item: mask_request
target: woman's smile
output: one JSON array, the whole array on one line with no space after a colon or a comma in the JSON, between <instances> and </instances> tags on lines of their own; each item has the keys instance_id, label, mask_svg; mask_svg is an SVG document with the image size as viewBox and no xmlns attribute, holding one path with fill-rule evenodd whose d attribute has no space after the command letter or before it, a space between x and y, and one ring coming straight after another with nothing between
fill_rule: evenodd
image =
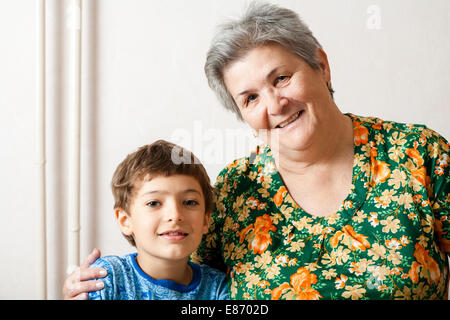
<instances>
[{"instance_id":1,"label":"woman's smile","mask_svg":"<svg viewBox=\"0 0 450 320\"><path fill-rule=\"evenodd\" d=\"M286 120L282 122L275 127L275 129L282 129L291 127L291 123L292 124L301 117L302 113L303 115L304 110L301 110L295 113L290 117Z\"/></svg>"}]
</instances>

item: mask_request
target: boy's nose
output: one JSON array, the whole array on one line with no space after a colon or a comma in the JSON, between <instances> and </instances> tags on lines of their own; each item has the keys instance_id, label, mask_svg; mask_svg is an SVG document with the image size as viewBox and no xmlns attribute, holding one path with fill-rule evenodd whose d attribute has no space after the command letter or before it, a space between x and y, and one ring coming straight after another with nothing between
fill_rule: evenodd
<instances>
[{"instance_id":1,"label":"boy's nose","mask_svg":"<svg viewBox=\"0 0 450 320\"><path fill-rule=\"evenodd\" d=\"M174 204L167 209L166 217L167 221L172 222L176 222L183 221L183 215L182 210L178 204Z\"/></svg>"}]
</instances>

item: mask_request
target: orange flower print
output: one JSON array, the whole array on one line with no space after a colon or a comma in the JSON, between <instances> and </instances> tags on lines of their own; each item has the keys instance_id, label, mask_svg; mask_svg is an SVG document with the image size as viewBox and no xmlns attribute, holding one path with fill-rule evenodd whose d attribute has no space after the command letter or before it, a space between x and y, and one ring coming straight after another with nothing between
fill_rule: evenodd
<instances>
[{"instance_id":1,"label":"orange flower print","mask_svg":"<svg viewBox=\"0 0 450 320\"><path fill-rule=\"evenodd\" d=\"M421 195L416 194L416 195L413 196L413 202L417 204L417 203L421 203L422 201L423 196Z\"/></svg>"},{"instance_id":2,"label":"orange flower print","mask_svg":"<svg viewBox=\"0 0 450 320\"><path fill-rule=\"evenodd\" d=\"M415 246L414 256L417 261L412 262L411 268L408 274L413 283L417 283L419 279L419 274L421 267L425 275L429 284L438 283L440 279L440 270L438 265L434 259L430 257L428 251L421 245L418 242Z\"/></svg>"},{"instance_id":3,"label":"orange flower print","mask_svg":"<svg viewBox=\"0 0 450 320\"><path fill-rule=\"evenodd\" d=\"M348 277L342 274L341 273L341 278L337 277L335 281L335 285L336 289L341 289L345 287L346 283L346 282L348 279Z\"/></svg>"},{"instance_id":4,"label":"orange flower print","mask_svg":"<svg viewBox=\"0 0 450 320\"><path fill-rule=\"evenodd\" d=\"M390 169L388 167L389 165L385 162L376 160L376 156L378 155L377 149L372 147L371 152L371 166L372 184L380 183L384 182L390 177L391 173Z\"/></svg>"},{"instance_id":5,"label":"orange flower print","mask_svg":"<svg viewBox=\"0 0 450 320\"><path fill-rule=\"evenodd\" d=\"M257 217L254 224L251 224L242 230L240 234L240 243L242 243L247 237L249 242L249 248L252 249L254 254L262 254L272 242L272 240L269 231L275 232L277 229L273 224L271 218L268 214L264 214L263 216Z\"/></svg>"},{"instance_id":6,"label":"orange flower print","mask_svg":"<svg viewBox=\"0 0 450 320\"><path fill-rule=\"evenodd\" d=\"M436 161L436 165L440 167L447 167L449 162L449 155L445 153L440 155L438 160Z\"/></svg>"},{"instance_id":7,"label":"orange flower print","mask_svg":"<svg viewBox=\"0 0 450 320\"><path fill-rule=\"evenodd\" d=\"M411 158L412 158L416 166L415 170L411 170L411 175L421 184L427 188L430 182L430 177L426 175L428 174L426 169L423 165L424 161L418 150L413 148L408 148L410 149L406 149L405 153Z\"/></svg>"},{"instance_id":8,"label":"orange flower print","mask_svg":"<svg viewBox=\"0 0 450 320\"><path fill-rule=\"evenodd\" d=\"M279 300L280 296L282 295L283 291L286 291L290 289L292 290L292 287L288 284L290 283L285 282L278 287L272 290L272 300Z\"/></svg>"},{"instance_id":9,"label":"orange flower print","mask_svg":"<svg viewBox=\"0 0 450 320\"><path fill-rule=\"evenodd\" d=\"M383 120L379 119L378 118L375 124L372 124L372 128L376 129L377 130L381 130L383 124Z\"/></svg>"},{"instance_id":10,"label":"orange flower print","mask_svg":"<svg viewBox=\"0 0 450 320\"><path fill-rule=\"evenodd\" d=\"M440 220L436 219L434 225L435 225L435 229L438 240L438 243L440 248L443 252L450 253L450 240L444 238L443 235L444 235L448 232L443 232L442 227L442 223Z\"/></svg>"},{"instance_id":11,"label":"orange flower print","mask_svg":"<svg viewBox=\"0 0 450 320\"><path fill-rule=\"evenodd\" d=\"M424 163L424 161L418 150L413 148L408 148L410 149L406 149L405 153L416 162L417 166L417 167L421 167Z\"/></svg>"},{"instance_id":12,"label":"orange flower print","mask_svg":"<svg viewBox=\"0 0 450 320\"><path fill-rule=\"evenodd\" d=\"M436 167L434 172L435 174L440 176L444 174L444 169L441 167Z\"/></svg>"},{"instance_id":13,"label":"orange flower print","mask_svg":"<svg viewBox=\"0 0 450 320\"><path fill-rule=\"evenodd\" d=\"M402 248L402 246L401 242L397 239L393 238L394 239L386 240L385 239L385 243L386 247L392 250L398 250Z\"/></svg>"},{"instance_id":14,"label":"orange flower print","mask_svg":"<svg viewBox=\"0 0 450 320\"><path fill-rule=\"evenodd\" d=\"M367 128L363 126L361 126L361 123L357 121L355 121L354 124L354 133L353 131L354 137L354 144L358 146L362 144L367 144L368 142L368 137L369 133Z\"/></svg>"},{"instance_id":15,"label":"orange flower print","mask_svg":"<svg viewBox=\"0 0 450 320\"><path fill-rule=\"evenodd\" d=\"M403 235L400 239L400 243L404 246L410 243L409 242L409 241L407 236Z\"/></svg>"},{"instance_id":16,"label":"orange flower print","mask_svg":"<svg viewBox=\"0 0 450 320\"><path fill-rule=\"evenodd\" d=\"M332 247L334 248L338 245L341 238L344 233L341 231L337 231L330 239L329 241Z\"/></svg>"},{"instance_id":17,"label":"orange flower print","mask_svg":"<svg viewBox=\"0 0 450 320\"><path fill-rule=\"evenodd\" d=\"M378 291L383 292L388 290L388 287L385 285L384 284L380 285L377 289Z\"/></svg>"},{"instance_id":18,"label":"orange flower print","mask_svg":"<svg viewBox=\"0 0 450 320\"><path fill-rule=\"evenodd\" d=\"M404 269L397 267L395 267L391 269L390 274L393 275L401 275L403 270Z\"/></svg>"},{"instance_id":19,"label":"orange flower print","mask_svg":"<svg viewBox=\"0 0 450 320\"><path fill-rule=\"evenodd\" d=\"M337 247L337 246L341 240L353 250L359 249L364 252L367 248L370 248L370 244L367 240L367 236L362 235L355 232L352 226L346 224L343 228L330 238L330 243L333 248Z\"/></svg>"},{"instance_id":20,"label":"orange flower print","mask_svg":"<svg viewBox=\"0 0 450 320\"><path fill-rule=\"evenodd\" d=\"M290 292L293 296L295 300L318 300L322 297L317 290L311 288L311 285L317 283L317 277L315 274L311 274L310 271L303 267L300 267L290 278L290 284L284 283L279 286L272 291L272 300L278 300L283 293Z\"/></svg>"},{"instance_id":21,"label":"orange flower print","mask_svg":"<svg viewBox=\"0 0 450 320\"><path fill-rule=\"evenodd\" d=\"M269 286L271 284L266 280L263 280L259 281L257 285L262 288L265 288Z\"/></svg>"},{"instance_id":22,"label":"orange flower print","mask_svg":"<svg viewBox=\"0 0 450 320\"><path fill-rule=\"evenodd\" d=\"M237 167L238 163L239 165L240 160L238 159L236 160L232 163L227 166L228 169L231 169Z\"/></svg>"},{"instance_id":23,"label":"orange flower print","mask_svg":"<svg viewBox=\"0 0 450 320\"><path fill-rule=\"evenodd\" d=\"M287 190L286 187L282 186L278 189L278 190L274 197L273 198L274 203L275 201L276 206L280 206L283 202L283 199L286 194L287 194Z\"/></svg>"},{"instance_id":24,"label":"orange flower print","mask_svg":"<svg viewBox=\"0 0 450 320\"><path fill-rule=\"evenodd\" d=\"M411 175L421 184L426 187L428 186L430 181L430 177L427 176L426 172L426 168L422 166L422 167L418 169L411 172Z\"/></svg>"},{"instance_id":25,"label":"orange flower print","mask_svg":"<svg viewBox=\"0 0 450 320\"><path fill-rule=\"evenodd\" d=\"M368 221L369 221L371 225L375 227L376 226L380 223L379 222L377 213L373 212L371 212L369 218L368 216Z\"/></svg>"},{"instance_id":26,"label":"orange flower print","mask_svg":"<svg viewBox=\"0 0 450 320\"><path fill-rule=\"evenodd\" d=\"M251 197L247 199L246 204L249 208L254 209L256 209L259 205L259 200L253 197Z\"/></svg>"}]
</instances>

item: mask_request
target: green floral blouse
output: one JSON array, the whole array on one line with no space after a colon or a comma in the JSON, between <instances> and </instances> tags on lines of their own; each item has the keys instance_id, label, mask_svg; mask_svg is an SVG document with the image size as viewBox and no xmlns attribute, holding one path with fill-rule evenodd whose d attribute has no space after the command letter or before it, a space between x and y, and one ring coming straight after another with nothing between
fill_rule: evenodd
<instances>
[{"instance_id":1,"label":"green floral blouse","mask_svg":"<svg viewBox=\"0 0 450 320\"><path fill-rule=\"evenodd\" d=\"M278 174L270 149L266 146L260 146L248 157L236 160L219 174L216 184L217 193L216 209L213 213L209 232L192 258L197 263L203 262L228 272L230 296L237 299L446 299L448 290L448 268L447 255L450 251L450 203L449 144L443 137L422 125L410 125L348 115L353 120L354 132L353 188L338 212L326 217L316 217L307 213L293 200Z\"/></svg>"}]
</instances>

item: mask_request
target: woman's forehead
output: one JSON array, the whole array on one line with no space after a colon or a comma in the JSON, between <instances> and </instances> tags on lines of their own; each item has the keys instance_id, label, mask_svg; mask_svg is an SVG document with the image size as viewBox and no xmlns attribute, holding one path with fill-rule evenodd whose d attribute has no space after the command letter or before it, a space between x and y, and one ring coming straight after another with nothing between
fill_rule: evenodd
<instances>
[{"instance_id":1,"label":"woman's forehead","mask_svg":"<svg viewBox=\"0 0 450 320\"><path fill-rule=\"evenodd\" d=\"M239 59L233 62L224 69L224 76L225 84L235 98L243 91L248 90L259 81L265 81L278 71L284 68L288 68L299 63L303 62L303 59L282 46L277 44L268 44L253 48L242 57Z\"/></svg>"}]
</instances>

